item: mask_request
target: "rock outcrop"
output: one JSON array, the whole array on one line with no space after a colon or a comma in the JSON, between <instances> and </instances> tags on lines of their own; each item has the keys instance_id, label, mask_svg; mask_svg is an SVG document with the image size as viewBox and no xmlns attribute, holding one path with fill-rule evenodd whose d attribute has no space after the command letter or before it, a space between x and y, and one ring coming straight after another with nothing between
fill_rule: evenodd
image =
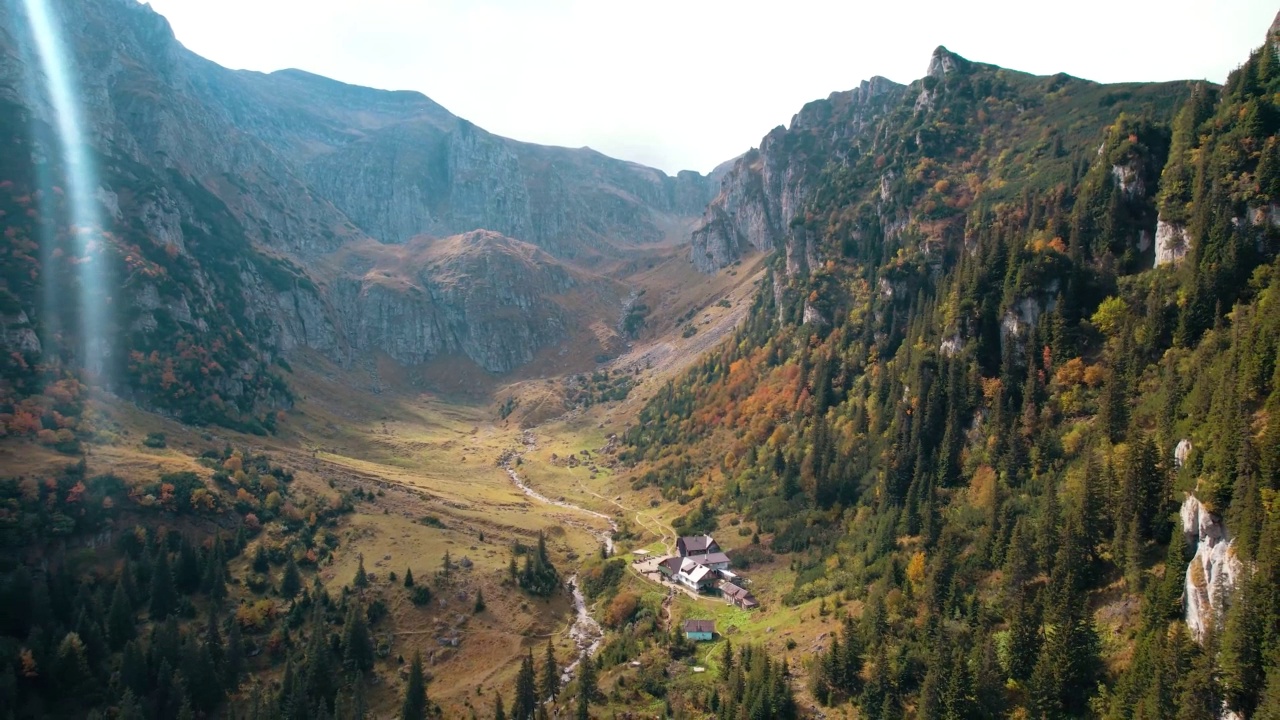
<instances>
[{"instance_id":1,"label":"rock outcrop","mask_svg":"<svg viewBox=\"0 0 1280 720\"><path fill-rule=\"evenodd\" d=\"M1158 223L1155 236L1155 259L1154 263L1156 267L1178 262L1185 256L1189 249L1189 243L1185 226L1161 219Z\"/></svg>"},{"instance_id":2,"label":"rock outcrop","mask_svg":"<svg viewBox=\"0 0 1280 720\"><path fill-rule=\"evenodd\" d=\"M507 372L533 360L539 350L567 339L577 318L592 317L602 321L616 316L629 291L623 285L570 268L533 245L487 231L477 231L441 240L418 238L399 248L373 243L347 249L341 262L350 269L334 282L333 301L352 338L353 349L359 352L381 351L405 365L419 364L445 354L463 354L490 372Z\"/></svg>"},{"instance_id":3,"label":"rock outcrop","mask_svg":"<svg viewBox=\"0 0 1280 720\"><path fill-rule=\"evenodd\" d=\"M1243 566L1235 552L1234 546L1221 519L1206 508L1194 495L1188 494L1180 510L1183 531L1188 543L1197 549L1187 569L1185 583L1185 617L1189 630L1198 641L1202 641L1210 626L1220 623L1230 598L1243 574Z\"/></svg>"},{"instance_id":4,"label":"rock outcrop","mask_svg":"<svg viewBox=\"0 0 1280 720\"><path fill-rule=\"evenodd\" d=\"M789 128L777 127L762 139L760 147L743 155L724 176L719 190L691 234L691 261L700 271L711 272L726 266L751 250L767 253L783 245L791 229L791 223L803 209L820 166L816 158L847 157L855 140L873 126L890 104L898 99L905 87L877 76L850 91L833 93L829 98L809 103L793 119Z\"/></svg>"}]
</instances>

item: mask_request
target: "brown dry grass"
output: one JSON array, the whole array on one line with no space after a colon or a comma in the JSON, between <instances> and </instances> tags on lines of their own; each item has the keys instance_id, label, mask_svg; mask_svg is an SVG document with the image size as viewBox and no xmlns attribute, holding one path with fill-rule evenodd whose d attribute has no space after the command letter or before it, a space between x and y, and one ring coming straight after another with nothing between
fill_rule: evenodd
<instances>
[{"instance_id":1,"label":"brown dry grass","mask_svg":"<svg viewBox=\"0 0 1280 720\"><path fill-rule=\"evenodd\" d=\"M426 367L406 368L376 354L344 369L304 351L289 358L296 371L288 378L299 399L275 437L247 436L216 428L190 428L111 398L103 403L101 423L109 442L91 447L89 472L148 478L179 470L210 473L193 459L202 451L228 444L266 453L294 472L300 489L325 495L358 487L376 494L342 522L334 562L320 570L332 593L351 580L360 554L377 578L373 591L385 596L392 613L376 630L393 645L392 659L421 649L434 677L429 693L449 717L491 713L494 689L509 690L522 655L552 639L563 663L574 653L566 634L572 612L563 596L549 602L531 599L503 584L511 544L547 532L555 562L568 576L580 557L595 551L602 520L528 500L494 462L501 453L516 447L523 451L521 474L542 492L627 521L641 538L626 545L661 550L673 541L669 522L687 509L661 502L654 490L633 491L628 477L601 463L596 471L553 461L588 449L595 456L611 432L621 432L656 387L726 337L745 314L754 283L761 275L759 257L715 276L700 276L688 265L687 250L663 244L630 250L598 269L642 287L651 310L649 328L609 367L634 371L638 384L628 401L565 414L560 376L596 368L595 351L621 343L614 328L618 308L597 309L570 341L585 352L563 354L552 347L514 375L500 379L457 357L440 358ZM413 606L400 584L386 582L387 573L412 567L421 582L437 571L446 549L457 562L468 557L474 567L457 571L428 608ZM32 443L10 439L0 443L0 471L8 475L48 473L74 460ZM395 662L379 663L380 681L370 699L379 715L394 713L401 683ZM765 624L799 626L799 611L769 610L748 622L741 632L766 639ZM496 403L510 394L520 398L520 413L503 422L496 415ZM149 431L167 434L169 449L145 449L140 443ZM760 569L775 588L788 587L786 567ZM680 318L696 307L697 335L682 339ZM471 617L475 591L482 589L489 609ZM461 645L445 649L437 638L457 631ZM522 426L534 428L535 447L522 445ZM605 306L617 299L589 296L577 301ZM766 606L779 607L775 593L761 588ZM360 272L373 272L384 259L376 259ZM430 515L441 527L422 523ZM436 252L463 251L446 245ZM723 297L731 307L715 305Z\"/></svg>"}]
</instances>

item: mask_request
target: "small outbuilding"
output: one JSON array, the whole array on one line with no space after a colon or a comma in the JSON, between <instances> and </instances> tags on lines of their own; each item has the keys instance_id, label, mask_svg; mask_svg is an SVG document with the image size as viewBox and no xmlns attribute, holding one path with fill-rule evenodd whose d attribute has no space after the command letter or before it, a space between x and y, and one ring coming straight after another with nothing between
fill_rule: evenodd
<instances>
[{"instance_id":1,"label":"small outbuilding","mask_svg":"<svg viewBox=\"0 0 1280 720\"><path fill-rule=\"evenodd\" d=\"M715 633L715 624L714 620L686 620L683 624L683 630L687 639L694 641L709 641L713 640Z\"/></svg>"},{"instance_id":2,"label":"small outbuilding","mask_svg":"<svg viewBox=\"0 0 1280 720\"><path fill-rule=\"evenodd\" d=\"M754 597L751 592L736 584L729 582L725 582L720 585L721 594L732 604L743 609L753 609L759 607L759 603Z\"/></svg>"}]
</instances>

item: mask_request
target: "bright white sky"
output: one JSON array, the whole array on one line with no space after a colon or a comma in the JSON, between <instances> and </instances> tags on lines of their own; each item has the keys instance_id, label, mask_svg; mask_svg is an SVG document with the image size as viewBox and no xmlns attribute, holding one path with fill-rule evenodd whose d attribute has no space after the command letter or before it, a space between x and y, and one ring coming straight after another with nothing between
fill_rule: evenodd
<instances>
[{"instance_id":1,"label":"bright white sky","mask_svg":"<svg viewBox=\"0 0 1280 720\"><path fill-rule=\"evenodd\" d=\"M923 75L933 48L941 44L966 57L1039 74L1065 73L1105 82L1195 78L1222 82L1263 40L1277 9L1275 0L1076 0L1048 3L1031 0L870 0L163 0L150 0L188 48L228 67L267 71L295 67L360 85L421 91L453 112L495 133L522 140L573 147L584 146L673 172L687 168L704 172L753 146L771 127L786 123L804 103L879 74L904 84Z\"/></svg>"}]
</instances>

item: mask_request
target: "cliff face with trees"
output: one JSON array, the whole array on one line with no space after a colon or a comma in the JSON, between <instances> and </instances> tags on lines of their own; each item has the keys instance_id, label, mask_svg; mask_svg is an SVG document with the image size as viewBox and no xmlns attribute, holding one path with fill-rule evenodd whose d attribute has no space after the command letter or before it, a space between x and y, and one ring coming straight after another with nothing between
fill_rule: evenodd
<instances>
[{"instance_id":1,"label":"cliff face with trees","mask_svg":"<svg viewBox=\"0 0 1280 720\"><path fill-rule=\"evenodd\" d=\"M306 347L342 365L381 351L409 366L457 353L492 374L515 370L549 347L590 336L584 328L617 326L629 290L592 270L640 251L692 222L709 199L717 178L692 172L671 175L591 151L540 146L491 135L416 92L389 92L351 86L296 70L265 74L227 70L179 45L165 19L135 0L50 3L65 46L86 137L80 138L96 172L87 183L101 227L72 228L57 117L20 2L0 7L0 142L7 148L0 162L0 259L0 339L4 403L36 396L71 370L92 364L111 391L189 422L212 422L260 432L272 429L274 413L292 403L283 356ZM79 307L101 308L103 347L95 358L82 357ZM471 258L423 251L423 245L451 238L477 246ZM80 286L76 270L88 262L104 269L102 291ZM520 297L476 297L455 287L491 288L520 285ZM586 358L617 351L607 340L580 351ZM572 288L552 276L572 275Z\"/></svg>"},{"instance_id":2,"label":"cliff face with trees","mask_svg":"<svg viewBox=\"0 0 1280 720\"><path fill-rule=\"evenodd\" d=\"M1104 86L1066 76L1032 77L936 51L924 80L883 93L884 108L854 113L833 100L766 138L767 174L753 154L731 169L707 218L747 238L751 212L735 213L733 187L748 187L766 174L789 177L791 198L765 197L759 208L789 206L790 222L759 245L775 252L769 276L737 336L655 396L625 436L637 486L656 485L667 498L691 504L685 526L713 527L717 508L743 516L774 552L789 555L795 575L789 603L839 595L863 608L805 669L814 696L829 704L855 703L862 717L1064 717L1151 718L1276 717L1280 706L1280 365L1279 173L1280 71L1274 27L1264 44L1220 87L1200 83ZM1204 544L1236 564L1226 590L1205 556ZM732 242L715 251L693 260L710 270L732 259ZM1195 638L1187 627L1189 605L1204 593L1218 601L1199 605ZM1176 515L1188 495L1197 504L1192 522Z\"/></svg>"}]
</instances>

